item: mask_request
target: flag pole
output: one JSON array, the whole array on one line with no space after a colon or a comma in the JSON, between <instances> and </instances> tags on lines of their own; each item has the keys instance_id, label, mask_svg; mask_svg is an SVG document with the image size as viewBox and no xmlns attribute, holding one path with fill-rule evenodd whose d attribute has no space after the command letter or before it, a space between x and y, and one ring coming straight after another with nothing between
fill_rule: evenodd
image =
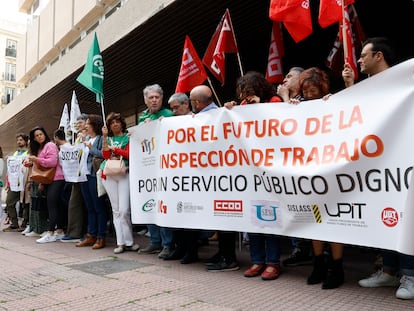
<instances>
[{"instance_id":1,"label":"flag pole","mask_svg":"<svg viewBox=\"0 0 414 311\"><path fill-rule=\"evenodd\" d=\"M102 94L99 94L100 98L100 102L102 115L103 121L104 126L107 127L106 120L106 118L104 108L103 98Z\"/></svg>"},{"instance_id":2,"label":"flag pole","mask_svg":"<svg viewBox=\"0 0 414 311\"><path fill-rule=\"evenodd\" d=\"M344 2L344 0L341 0L342 14L342 39L343 43L344 57L345 61L347 61L349 54L348 56L347 38L346 34L347 30L345 15Z\"/></svg>"},{"instance_id":3,"label":"flag pole","mask_svg":"<svg viewBox=\"0 0 414 311\"><path fill-rule=\"evenodd\" d=\"M210 78L208 77L207 76L208 83L209 81L210 88L211 88L214 95L220 107L222 107L222 105L217 95L213 86Z\"/></svg>"},{"instance_id":4,"label":"flag pole","mask_svg":"<svg viewBox=\"0 0 414 311\"><path fill-rule=\"evenodd\" d=\"M242 67L241 60L239 52L237 52L237 54L238 62L241 74L241 76L244 76L243 68Z\"/></svg>"}]
</instances>

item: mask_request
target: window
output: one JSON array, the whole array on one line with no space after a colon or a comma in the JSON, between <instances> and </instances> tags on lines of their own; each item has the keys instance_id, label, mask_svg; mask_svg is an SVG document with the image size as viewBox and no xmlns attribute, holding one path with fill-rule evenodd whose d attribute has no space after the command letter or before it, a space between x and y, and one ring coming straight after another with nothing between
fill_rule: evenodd
<instances>
[{"instance_id":1,"label":"window","mask_svg":"<svg viewBox=\"0 0 414 311\"><path fill-rule=\"evenodd\" d=\"M5 91L6 104L9 104L15 97L15 90L16 89L7 87L6 86Z\"/></svg>"},{"instance_id":2,"label":"window","mask_svg":"<svg viewBox=\"0 0 414 311\"><path fill-rule=\"evenodd\" d=\"M4 54L8 57L16 57L17 45L17 41L13 40L7 39L6 44L6 54Z\"/></svg>"},{"instance_id":3,"label":"window","mask_svg":"<svg viewBox=\"0 0 414 311\"><path fill-rule=\"evenodd\" d=\"M6 63L5 72L5 80L10 81L16 82L16 64Z\"/></svg>"}]
</instances>

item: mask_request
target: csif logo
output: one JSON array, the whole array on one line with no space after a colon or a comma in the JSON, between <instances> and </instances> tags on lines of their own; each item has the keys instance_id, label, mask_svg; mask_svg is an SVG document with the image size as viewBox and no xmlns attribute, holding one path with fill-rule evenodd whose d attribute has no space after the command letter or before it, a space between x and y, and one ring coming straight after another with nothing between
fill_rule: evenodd
<instances>
[{"instance_id":1,"label":"csif logo","mask_svg":"<svg viewBox=\"0 0 414 311\"><path fill-rule=\"evenodd\" d=\"M149 156L155 148L155 140L153 136L151 139L145 139L141 141L141 148L143 153L147 153Z\"/></svg>"},{"instance_id":2,"label":"csif logo","mask_svg":"<svg viewBox=\"0 0 414 311\"><path fill-rule=\"evenodd\" d=\"M151 200L146 201L142 206L141 210L144 212L148 212L152 211L155 207L155 203L156 204L154 199L149 199Z\"/></svg>"}]
</instances>

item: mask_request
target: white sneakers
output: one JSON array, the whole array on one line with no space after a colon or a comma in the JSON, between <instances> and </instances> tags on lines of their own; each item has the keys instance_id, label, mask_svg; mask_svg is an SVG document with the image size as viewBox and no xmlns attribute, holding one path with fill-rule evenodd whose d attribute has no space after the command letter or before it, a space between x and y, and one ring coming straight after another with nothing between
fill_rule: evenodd
<instances>
[{"instance_id":1,"label":"white sneakers","mask_svg":"<svg viewBox=\"0 0 414 311\"><path fill-rule=\"evenodd\" d=\"M44 236L39 239L36 240L37 243L43 243L56 242L57 240L61 240L64 236L64 232L60 233L54 232L56 233L50 234L48 233L44 235Z\"/></svg>"},{"instance_id":2,"label":"white sneakers","mask_svg":"<svg viewBox=\"0 0 414 311\"><path fill-rule=\"evenodd\" d=\"M414 276L409 276L403 275L400 280L398 277L390 275L386 273L384 273L381 269L368 278L360 280L358 283L361 287L366 287L370 288L379 287L396 287L400 285L396 293L396 297L400 299L404 299L408 300L410 299L414 299Z\"/></svg>"},{"instance_id":3,"label":"white sneakers","mask_svg":"<svg viewBox=\"0 0 414 311\"><path fill-rule=\"evenodd\" d=\"M372 288L379 287L387 287L385 286L395 287L399 285L399 278L396 277L385 273L381 270L378 270L377 272L373 274L369 277L361 280L357 283L362 287Z\"/></svg>"},{"instance_id":4,"label":"white sneakers","mask_svg":"<svg viewBox=\"0 0 414 311\"><path fill-rule=\"evenodd\" d=\"M396 293L396 297L402 299L414 299L414 278L413 276L409 276L403 275L400 281L401 284Z\"/></svg>"},{"instance_id":5,"label":"white sneakers","mask_svg":"<svg viewBox=\"0 0 414 311\"><path fill-rule=\"evenodd\" d=\"M27 235L25 234L30 233L30 227L28 224L25 229L20 233L23 235Z\"/></svg>"},{"instance_id":6,"label":"white sneakers","mask_svg":"<svg viewBox=\"0 0 414 311\"><path fill-rule=\"evenodd\" d=\"M56 242L57 240L56 235L54 234L49 234L49 233L44 236L36 240L37 244L38 243L44 244L42 243Z\"/></svg>"}]
</instances>

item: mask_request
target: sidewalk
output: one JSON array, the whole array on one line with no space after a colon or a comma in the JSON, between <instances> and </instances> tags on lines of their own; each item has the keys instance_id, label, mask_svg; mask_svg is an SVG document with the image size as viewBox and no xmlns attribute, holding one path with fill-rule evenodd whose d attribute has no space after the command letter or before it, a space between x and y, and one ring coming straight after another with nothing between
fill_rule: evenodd
<instances>
[{"instance_id":1,"label":"sidewalk","mask_svg":"<svg viewBox=\"0 0 414 311\"><path fill-rule=\"evenodd\" d=\"M19 233L8 233L0 232L0 264L2 268L2 275L0 279L0 310L71 310L140 310L189 311L215 310L219 311L304 310L414 310L414 301L405 301L395 298L395 289L391 288L366 289L357 286L357 280L372 272L375 253L364 251L355 247L346 247L345 258L346 282L341 288L333 290L321 290L320 285L306 286L306 279L311 270L311 266L284 268L279 279L272 281L263 281L259 278L245 278L242 273L250 264L248 250L244 247L238 254L241 270L232 272L207 272L202 261L184 266L177 261L162 261L155 255L146 255L129 252L118 255L112 254L115 243L113 237L109 238L106 248L99 250L88 248L76 248L74 244L58 242L38 245L35 238L23 236ZM202 247L199 253L202 260L214 254L217 248L217 242L210 242L210 245ZM288 239L283 239L283 258L290 252ZM136 242L145 247L149 242L149 238L137 236Z\"/></svg>"}]
</instances>

